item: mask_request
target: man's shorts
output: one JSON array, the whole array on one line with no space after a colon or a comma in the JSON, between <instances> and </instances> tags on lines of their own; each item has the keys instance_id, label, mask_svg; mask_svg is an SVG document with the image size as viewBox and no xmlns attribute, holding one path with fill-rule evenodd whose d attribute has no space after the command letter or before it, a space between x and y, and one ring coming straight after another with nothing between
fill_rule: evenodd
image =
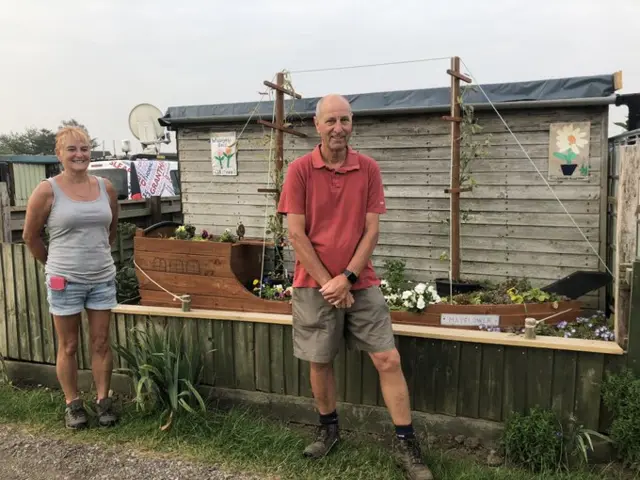
<instances>
[{"instance_id":1,"label":"man's shorts","mask_svg":"<svg viewBox=\"0 0 640 480\"><path fill-rule=\"evenodd\" d=\"M117 293L115 280L105 282L96 284L89 284L68 282L63 290L52 290L49 286L49 275L46 276L47 297L50 313L57 316L63 316L74 315L80 313L85 309L98 310L110 310L117 306Z\"/></svg>"},{"instance_id":2,"label":"man's shorts","mask_svg":"<svg viewBox=\"0 0 640 480\"><path fill-rule=\"evenodd\" d=\"M292 298L293 330L293 344L294 356L300 359L316 363L331 363L337 354L343 339L346 338L349 347L372 353L395 349L395 344L389 308L379 287L375 286L364 289L352 291L355 303L348 309L339 309L327 302L317 288L294 288Z\"/></svg>"}]
</instances>

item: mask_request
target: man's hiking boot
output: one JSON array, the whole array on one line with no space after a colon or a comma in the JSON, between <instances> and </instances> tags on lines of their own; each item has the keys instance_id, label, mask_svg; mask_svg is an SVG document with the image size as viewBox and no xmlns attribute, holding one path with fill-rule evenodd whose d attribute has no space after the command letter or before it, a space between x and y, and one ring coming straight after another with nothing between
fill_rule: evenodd
<instances>
[{"instance_id":1,"label":"man's hiking boot","mask_svg":"<svg viewBox=\"0 0 640 480\"><path fill-rule=\"evenodd\" d=\"M65 424L67 428L72 429L82 429L88 427L88 420L87 413L84 407L81 399L77 399L66 405L65 414Z\"/></svg>"},{"instance_id":2,"label":"man's hiking boot","mask_svg":"<svg viewBox=\"0 0 640 480\"><path fill-rule=\"evenodd\" d=\"M116 425L118 418L113 408L113 401L111 397L108 397L101 400L96 403L97 408L98 420L100 426L105 427Z\"/></svg>"},{"instance_id":3,"label":"man's hiking boot","mask_svg":"<svg viewBox=\"0 0 640 480\"><path fill-rule=\"evenodd\" d=\"M433 475L429 468L423 462L419 444L417 438L411 438L407 439L396 439L394 445L394 455L396 462L405 472L409 480L434 480Z\"/></svg>"},{"instance_id":4,"label":"man's hiking boot","mask_svg":"<svg viewBox=\"0 0 640 480\"><path fill-rule=\"evenodd\" d=\"M327 455L334 445L336 445L340 440L338 424L329 424L327 425L321 425L319 428L318 435L315 441L306 447L303 453L305 457L316 459L322 458Z\"/></svg>"}]
</instances>

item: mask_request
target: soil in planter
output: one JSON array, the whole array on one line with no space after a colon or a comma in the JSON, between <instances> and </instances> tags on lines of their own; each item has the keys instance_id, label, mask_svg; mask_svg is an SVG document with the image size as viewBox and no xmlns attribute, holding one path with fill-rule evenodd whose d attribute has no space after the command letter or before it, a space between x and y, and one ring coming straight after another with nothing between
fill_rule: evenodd
<instances>
[{"instance_id":1,"label":"soil in planter","mask_svg":"<svg viewBox=\"0 0 640 480\"><path fill-rule=\"evenodd\" d=\"M482 284L477 282L462 280L449 282L449 279L443 278L435 278L436 288L439 296L444 297L449 297L453 291L453 295L469 293L477 291L483 288Z\"/></svg>"},{"instance_id":2,"label":"soil in planter","mask_svg":"<svg viewBox=\"0 0 640 480\"><path fill-rule=\"evenodd\" d=\"M492 284L487 282L481 283L479 289L472 291L455 294L452 299L454 304L461 305L498 304L514 304L508 291L512 289L516 292L521 293L532 291L532 286L528 279L514 279L512 278L498 284ZM559 301L568 300L566 297L551 293L546 293L549 297L544 301ZM449 292L441 296L444 303L449 303ZM536 303L532 301L528 303Z\"/></svg>"}]
</instances>

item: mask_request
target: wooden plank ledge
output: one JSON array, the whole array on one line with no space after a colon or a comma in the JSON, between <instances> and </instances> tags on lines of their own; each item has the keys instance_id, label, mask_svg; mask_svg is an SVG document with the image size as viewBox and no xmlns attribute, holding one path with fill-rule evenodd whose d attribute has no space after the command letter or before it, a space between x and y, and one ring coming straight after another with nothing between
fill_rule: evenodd
<instances>
[{"instance_id":1,"label":"wooden plank ledge","mask_svg":"<svg viewBox=\"0 0 640 480\"><path fill-rule=\"evenodd\" d=\"M624 355L624 350L615 342L566 338L562 337L540 336L533 340L526 340L524 336L507 333L457 329L401 324L393 324L394 335L453 341L523 347L585 352L618 355ZM227 320L256 323L282 325L292 325L292 315L219 310L206 310L194 309L184 313L178 305L174 308L133 305L119 305L111 311L115 314L119 314L184 318L214 320Z\"/></svg>"}]
</instances>

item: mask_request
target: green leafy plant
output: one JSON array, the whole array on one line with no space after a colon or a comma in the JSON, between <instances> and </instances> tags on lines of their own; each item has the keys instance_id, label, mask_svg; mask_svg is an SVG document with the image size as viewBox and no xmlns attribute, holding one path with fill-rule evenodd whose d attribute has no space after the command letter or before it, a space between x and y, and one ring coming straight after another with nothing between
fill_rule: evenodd
<instances>
[{"instance_id":1,"label":"green leafy plant","mask_svg":"<svg viewBox=\"0 0 640 480\"><path fill-rule=\"evenodd\" d=\"M5 385L10 385L11 383L10 379L8 375L6 366L4 358L2 354L0 352L0 386Z\"/></svg>"},{"instance_id":2,"label":"green leafy plant","mask_svg":"<svg viewBox=\"0 0 640 480\"><path fill-rule=\"evenodd\" d=\"M533 302L540 303L551 301L552 295L538 288L532 288L526 291L520 292L514 287L508 289L507 293L514 304L533 303Z\"/></svg>"},{"instance_id":3,"label":"green leafy plant","mask_svg":"<svg viewBox=\"0 0 640 480\"><path fill-rule=\"evenodd\" d=\"M258 297L270 300L291 301L292 297L293 289L292 285L293 281L292 275L283 276L277 275L274 271L269 274L265 275L262 282L258 279L254 279L252 286L252 292Z\"/></svg>"},{"instance_id":4,"label":"green leafy plant","mask_svg":"<svg viewBox=\"0 0 640 480\"><path fill-rule=\"evenodd\" d=\"M640 472L640 378L636 377L630 369L623 369L621 373L617 374L608 373L602 385L602 396L604 404L612 414L613 420L609 432L611 438L620 458L625 465L635 469Z\"/></svg>"},{"instance_id":5,"label":"green leafy plant","mask_svg":"<svg viewBox=\"0 0 640 480\"><path fill-rule=\"evenodd\" d=\"M203 412L207 409L197 388L200 384L203 367L202 353L197 342L185 342L183 338L184 328L179 331L172 327L160 328L148 321L146 330L132 328L128 336L127 346L114 343L113 348L127 363L127 368L116 369L117 371L128 375L133 383L136 405L143 411L160 411L161 430L167 430L171 427L176 417L185 412L194 414L198 408Z\"/></svg>"},{"instance_id":6,"label":"green leafy plant","mask_svg":"<svg viewBox=\"0 0 640 480\"><path fill-rule=\"evenodd\" d=\"M506 461L534 472L550 472L559 468L562 452L562 429L553 412L533 407L527 414L514 413L506 420L502 441Z\"/></svg>"},{"instance_id":7,"label":"green leafy plant","mask_svg":"<svg viewBox=\"0 0 640 480\"><path fill-rule=\"evenodd\" d=\"M407 284L407 281L405 277L406 261L404 260L385 260L384 265L385 275L384 275L388 288L393 291L403 290Z\"/></svg>"},{"instance_id":8,"label":"green leafy plant","mask_svg":"<svg viewBox=\"0 0 640 480\"><path fill-rule=\"evenodd\" d=\"M485 128L479 123L473 106L464 102L467 92L477 91L475 85L465 85L462 90L459 100L461 106L462 120L460 124L460 186L475 186L476 182L472 176L471 170L471 163L476 159L486 158L488 155L488 149L491 144L492 134L486 134L482 140L478 140L477 137ZM462 220L468 219L469 215L467 212L467 218Z\"/></svg>"},{"instance_id":9,"label":"green leafy plant","mask_svg":"<svg viewBox=\"0 0 640 480\"><path fill-rule=\"evenodd\" d=\"M594 430L585 428L574 415L571 415L566 423L564 427L563 436L564 449L563 450L563 460L565 468L568 468L576 463L586 465L589 460L589 451L594 452L594 446L592 437L596 437L607 442L612 442L607 436Z\"/></svg>"},{"instance_id":10,"label":"green leafy plant","mask_svg":"<svg viewBox=\"0 0 640 480\"><path fill-rule=\"evenodd\" d=\"M589 452L594 450L593 437L597 437L606 441L610 441L608 437L598 432L584 427L574 415L570 416L564 424L552 410L534 407L525 414L515 413L509 416L506 422L501 441L506 460L511 464L535 472L548 473L563 470L567 471L576 464L586 464L589 459Z\"/></svg>"},{"instance_id":11,"label":"green leafy plant","mask_svg":"<svg viewBox=\"0 0 640 480\"><path fill-rule=\"evenodd\" d=\"M129 257L117 267L116 276L115 278L117 294L117 303L126 304L132 303L140 299L139 286L139 282L136 273L133 261L133 257Z\"/></svg>"},{"instance_id":12,"label":"green leafy plant","mask_svg":"<svg viewBox=\"0 0 640 480\"><path fill-rule=\"evenodd\" d=\"M229 228L226 228L220 236L218 240L221 242L225 242L234 243L236 240L236 238Z\"/></svg>"}]
</instances>

